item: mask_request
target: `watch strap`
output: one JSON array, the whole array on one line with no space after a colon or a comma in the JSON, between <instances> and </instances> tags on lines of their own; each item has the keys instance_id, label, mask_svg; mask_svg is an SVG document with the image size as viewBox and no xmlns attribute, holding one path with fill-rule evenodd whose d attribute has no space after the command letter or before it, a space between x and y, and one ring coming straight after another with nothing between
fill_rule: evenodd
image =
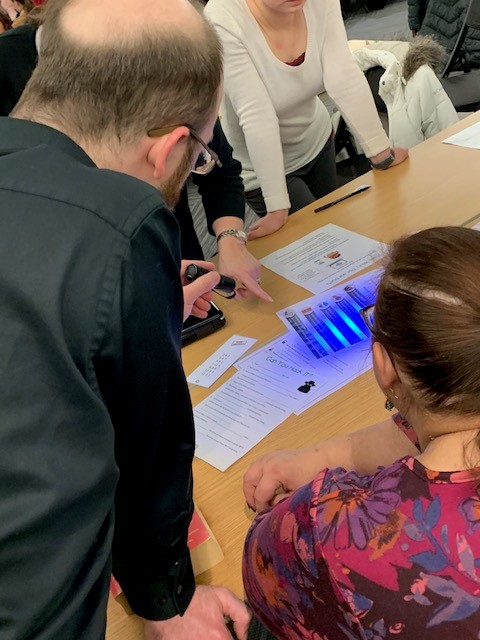
<instances>
[{"instance_id":1,"label":"watch strap","mask_svg":"<svg viewBox=\"0 0 480 640\"><path fill-rule=\"evenodd\" d=\"M236 237L237 238L246 244L247 242L247 237L246 233L242 230L236 229L229 229L231 230L226 230L221 232L216 238L218 243L218 241L223 237L228 236Z\"/></svg>"},{"instance_id":2,"label":"watch strap","mask_svg":"<svg viewBox=\"0 0 480 640\"><path fill-rule=\"evenodd\" d=\"M390 151L389 155L383 160L379 162L375 163L371 161L370 160L370 164L373 169L380 170L384 170L390 167L393 163L395 159L395 154L394 149L391 148Z\"/></svg>"}]
</instances>

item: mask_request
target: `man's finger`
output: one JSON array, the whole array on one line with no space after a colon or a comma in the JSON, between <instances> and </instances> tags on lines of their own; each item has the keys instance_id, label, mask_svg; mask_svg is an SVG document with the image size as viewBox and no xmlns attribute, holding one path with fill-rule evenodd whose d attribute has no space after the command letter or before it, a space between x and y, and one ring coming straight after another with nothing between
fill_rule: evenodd
<instances>
[{"instance_id":1,"label":"man's finger","mask_svg":"<svg viewBox=\"0 0 480 640\"><path fill-rule=\"evenodd\" d=\"M233 619L235 632L239 640L247 640L248 627L249 625L251 616L244 602L239 599L230 590L220 587L216 587L216 594L221 603L224 614Z\"/></svg>"},{"instance_id":2,"label":"man's finger","mask_svg":"<svg viewBox=\"0 0 480 640\"><path fill-rule=\"evenodd\" d=\"M215 270L215 266L212 262L208 261L192 259L186 259L188 260L183 259L181 262L181 270L182 276L186 269L190 264L194 264L204 268L210 271Z\"/></svg>"},{"instance_id":3,"label":"man's finger","mask_svg":"<svg viewBox=\"0 0 480 640\"><path fill-rule=\"evenodd\" d=\"M220 275L216 271L212 271L209 273L201 276L188 285L185 285L184 289L189 291L188 292L189 299L193 301L201 297L201 296L215 288L215 286L219 283Z\"/></svg>"}]
</instances>

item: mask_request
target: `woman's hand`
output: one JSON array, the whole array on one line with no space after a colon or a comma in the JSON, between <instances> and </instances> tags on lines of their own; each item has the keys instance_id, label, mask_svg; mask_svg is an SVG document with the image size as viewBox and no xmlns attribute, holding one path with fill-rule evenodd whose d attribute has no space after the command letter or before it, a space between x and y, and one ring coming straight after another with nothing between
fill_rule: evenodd
<instances>
[{"instance_id":1,"label":"woman's hand","mask_svg":"<svg viewBox=\"0 0 480 640\"><path fill-rule=\"evenodd\" d=\"M328 459L320 446L305 449L295 450L276 451L263 455L252 464L244 475L243 484L243 489L246 500L251 509L258 512L274 505L280 499L314 479L318 472L328 466Z\"/></svg>"},{"instance_id":2,"label":"woman's hand","mask_svg":"<svg viewBox=\"0 0 480 640\"><path fill-rule=\"evenodd\" d=\"M280 229L285 223L288 217L288 209L280 209L282 210L271 211L250 226L248 234L248 239L250 240L268 235L273 233Z\"/></svg>"}]
</instances>

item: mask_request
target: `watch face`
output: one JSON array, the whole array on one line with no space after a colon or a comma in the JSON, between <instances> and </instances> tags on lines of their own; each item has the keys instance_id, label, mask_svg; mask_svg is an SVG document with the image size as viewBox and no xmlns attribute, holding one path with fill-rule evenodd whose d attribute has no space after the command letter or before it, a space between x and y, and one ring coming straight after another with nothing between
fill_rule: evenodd
<instances>
[{"instance_id":1,"label":"watch face","mask_svg":"<svg viewBox=\"0 0 480 640\"><path fill-rule=\"evenodd\" d=\"M247 240L247 236L245 232L240 230L239 230L234 234L237 238L238 237L246 242Z\"/></svg>"}]
</instances>

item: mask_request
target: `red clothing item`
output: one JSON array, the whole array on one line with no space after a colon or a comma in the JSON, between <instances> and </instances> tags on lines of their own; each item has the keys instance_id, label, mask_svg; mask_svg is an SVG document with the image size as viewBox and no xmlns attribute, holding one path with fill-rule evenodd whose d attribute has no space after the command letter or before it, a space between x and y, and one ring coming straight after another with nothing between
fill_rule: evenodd
<instances>
[{"instance_id":1,"label":"red clothing item","mask_svg":"<svg viewBox=\"0 0 480 640\"><path fill-rule=\"evenodd\" d=\"M290 66L299 66L304 62L305 58L305 52L304 52L294 60L290 62L286 63L287 64Z\"/></svg>"}]
</instances>

